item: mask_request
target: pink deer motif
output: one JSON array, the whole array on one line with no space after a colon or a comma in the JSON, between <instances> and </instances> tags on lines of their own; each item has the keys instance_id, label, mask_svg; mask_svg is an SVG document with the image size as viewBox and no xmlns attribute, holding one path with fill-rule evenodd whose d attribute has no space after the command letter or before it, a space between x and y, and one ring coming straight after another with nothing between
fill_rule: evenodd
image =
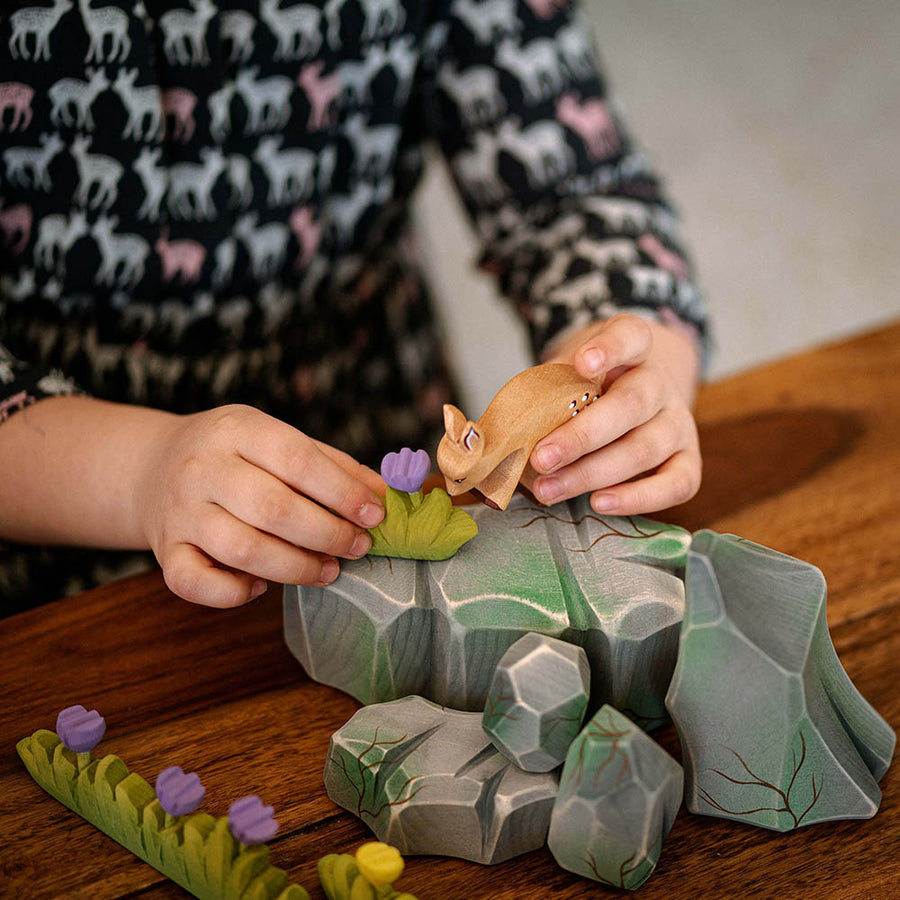
<instances>
[{"instance_id":1,"label":"pink deer motif","mask_svg":"<svg viewBox=\"0 0 900 900\"><path fill-rule=\"evenodd\" d=\"M530 488L536 474L529 464L530 453L541 439L576 415L600 397L600 387L579 376L574 366L552 363L529 368L515 376L499 390L478 422L468 421L461 411L451 404L444 404L445 433L437 449L437 464L445 478L447 492L452 496L474 489L479 490L488 506L505 510L519 481Z\"/></svg>"},{"instance_id":2,"label":"pink deer motif","mask_svg":"<svg viewBox=\"0 0 900 900\"><path fill-rule=\"evenodd\" d=\"M0 132L4 131L3 118L7 109L12 109L13 115L9 128L10 132L27 129L32 119L32 111L31 104L34 94L34 89L22 82L6 82L0 84Z\"/></svg>"},{"instance_id":3,"label":"pink deer motif","mask_svg":"<svg viewBox=\"0 0 900 900\"><path fill-rule=\"evenodd\" d=\"M336 115L335 103L341 91L340 79L336 73L323 77L321 73L325 62L320 60L303 66L297 79L298 83L304 90L311 105L311 112L307 128L314 131L326 128L334 122Z\"/></svg>"},{"instance_id":4,"label":"pink deer motif","mask_svg":"<svg viewBox=\"0 0 900 900\"><path fill-rule=\"evenodd\" d=\"M568 5L568 0L526 0L527 4L537 18L548 19L552 17L557 13L565 9Z\"/></svg>"},{"instance_id":5,"label":"pink deer motif","mask_svg":"<svg viewBox=\"0 0 900 900\"><path fill-rule=\"evenodd\" d=\"M33 219L32 209L21 202L13 206L0 210L0 233L2 233L4 243L15 256L22 253L26 247L32 231ZM4 201L0 197L0 207Z\"/></svg>"},{"instance_id":6,"label":"pink deer motif","mask_svg":"<svg viewBox=\"0 0 900 900\"><path fill-rule=\"evenodd\" d=\"M307 205L294 207L290 217L290 226L300 247L301 252L295 263L295 269L302 270L306 268L316 252L320 244L322 233L321 224L314 219L315 211L313 207Z\"/></svg>"},{"instance_id":7,"label":"pink deer motif","mask_svg":"<svg viewBox=\"0 0 900 900\"><path fill-rule=\"evenodd\" d=\"M604 101L591 99L579 104L578 97L572 93L568 93L558 98L556 106L557 119L577 134L583 141L591 158L595 160L614 155L620 150L621 144L615 124Z\"/></svg>"},{"instance_id":8,"label":"pink deer motif","mask_svg":"<svg viewBox=\"0 0 900 900\"><path fill-rule=\"evenodd\" d=\"M195 122L193 115L198 98L191 91L178 87L165 89L161 95L163 111L166 118L167 130L172 140L184 142L190 141L195 129ZM172 117L171 126L169 119L170 115Z\"/></svg>"},{"instance_id":9,"label":"pink deer motif","mask_svg":"<svg viewBox=\"0 0 900 900\"><path fill-rule=\"evenodd\" d=\"M164 281L170 283L179 275L184 283L197 282L206 256L206 249L196 241L185 239L168 242L168 229L163 229L161 236L156 240L155 247L160 255L162 266L162 276Z\"/></svg>"},{"instance_id":10,"label":"pink deer motif","mask_svg":"<svg viewBox=\"0 0 900 900\"><path fill-rule=\"evenodd\" d=\"M679 280L687 280L690 276L688 266L683 258L663 245L656 235L644 232L637 240L637 244L640 250L647 254L657 266L669 272Z\"/></svg>"}]
</instances>

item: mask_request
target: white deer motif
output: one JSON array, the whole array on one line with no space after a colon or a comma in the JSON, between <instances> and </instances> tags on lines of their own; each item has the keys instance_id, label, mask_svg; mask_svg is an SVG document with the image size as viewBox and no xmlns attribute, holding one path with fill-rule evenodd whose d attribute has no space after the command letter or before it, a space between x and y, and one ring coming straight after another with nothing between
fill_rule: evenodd
<instances>
[{"instance_id":1,"label":"white deer motif","mask_svg":"<svg viewBox=\"0 0 900 900\"><path fill-rule=\"evenodd\" d=\"M227 161L227 179L231 189L230 205L234 208L246 208L252 202L253 192L249 160L241 154L232 154Z\"/></svg>"},{"instance_id":2,"label":"white deer motif","mask_svg":"<svg viewBox=\"0 0 900 900\"><path fill-rule=\"evenodd\" d=\"M315 183L314 176L316 161L315 153L304 148L281 150L282 136L261 138L252 158L260 164L269 182L268 203L274 205L299 202L306 199L311 194Z\"/></svg>"},{"instance_id":3,"label":"white deer motif","mask_svg":"<svg viewBox=\"0 0 900 900\"><path fill-rule=\"evenodd\" d=\"M117 56L123 62L131 51L131 43L128 31L128 17L126 13L114 5L93 9L90 5L91 0L77 0L81 12L84 25L90 37L90 43L85 62L104 62L103 47L106 36L110 36L111 44L108 61L115 61Z\"/></svg>"},{"instance_id":4,"label":"white deer motif","mask_svg":"<svg viewBox=\"0 0 900 900\"><path fill-rule=\"evenodd\" d=\"M236 87L249 111L244 133L257 133L264 130L280 129L286 124L290 116L291 108L290 101L295 82L285 76L275 75L258 79L259 66L253 66L240 71L236 80Z\"/></svg>"},{"instance_id":5,"label":"white deer motif","mask_svg":"<svg viewBox=\"0 0 900 900\"><path fill-rule=\"evenodd\" d=\"M91 107L98 95L109 87L110 83L103 68L93 69L88 68L86 72L89 77L89 81L72 78L64 78L56 82L46 91L52 105L50 116L51 120L57 127L61 124L71 127L84 128L88 130L94 130L94 122L91 112ZM74 107L74 116L69 107Z\"/></svg>"},{"instance_id":6,"label":"white deer motif","mask_svg":"<svg viewBox=\"0 0 900 900\"><path fill-rule=\"evenodd\" d=\"M242 10L223 10L220 14L220 37L223 43L230 40L229 62L244 62L252 56L254 49L253 34L257 20L250 14Z\"/></svg>"},{"instance_id":7,"label":"white deer motif","mask_svg":"<svg viewBox=\"0 0 900 900\"><path fill-rule=\"evenodd\" d=\"M80 135L72 141L71 154L75 162L79 177L79 185L75 195L76 204L94 209L100 207L107 211L118 197L118 184L124 172L122 165L112 157L100 154L88 155L91 138ZM90 194L96 184L97 192L89 203Z\"/></svg>"},{"instance_id":8,"label":"white deer motif","mask_svg":"<svg viewBox=\"0 0 900 900\"><path fill-rule=\"evenodd\" d=\"M95 277L98 282L107 286L132 287L140 281L144 274L146 260L151 248L144 238L136 234L114 234L113 230L118 224L118 217L101 214L91 230L101 256L101 262Z\"/></svg>"},{"instance_id":9,"label":"white deer motif","mask_svg":"<svg viewBox=\"0 0 900 900\"><path fill-rule=\"evenodd\" d=\"M206 249L198 242L188 239L182 239L170 242L168 238L168 229L164 229L155 243L155 247L161 260L163 282L171 283L179 274L184 284L196 282L199 278L206 255Z\"/></svg>"},{"instance_id":10,"label":"white deer motif","mask_svg":"<svg viewBox=\"0 0 900 900\"><path fill-rule=\"evenodd\" d=\"M320 11L310 4L301 3L287 8L279 8L280 0L261 0L260 9L260 16L266 23L276 39L277 45L274 55L274 60L297 60L313 55L318 51L321 41L319 26L321 15Z\"/></svg>"},{"instance_id":11,"label":"white deer motif","mask_svg":"<svg viewBox=\"0 0 900 900\"><path fill-rule=\"evenodd\" d=\"M569 93L558 98L556 104L557 120L571 128L583 140L591 158L597 160L613 155L621 149L621 143L613 120L604 102L598 99L589 99L580 104L576 95Z\"/></svg>"},{"instance_id":12,"label":"white deer motif","mask_svg":"<svg viewBox=\"0 0 900 900\"><path fill-rule=\"evenodd\" d=\"M33 113L31 105L35 90L22 82L5 82L0 84L0 133L4 130L3 118L6 110L11 109L13 114L9 127L10 132L27 129L31 122Z\"/></svg>"},{"instance_id":13,"label":"white deer motif","mask_svg":"<svg viewBox=\"0 0 900 900\"><path fill-rule=\"evenodd\" d=\"M499 76L497 70L484 66L474 66L457 73L449 62L440 68L438 75L438 82L450 96L458 108L465 122L471 125L484 124L495 120L504 114L506 109L506 101L499 87Z\"/></svg>"},{"instance_id":14,"label":"white deer motif","mask_svg":"<svg viewBox=\"0 0 900 900\"><path fill-rule=\"evenodd\" d=\"M166 167L158 165L162 151L160 147L152 147L144 146L133 165L134 170L141 180L144 191L144 199L137 213L138 218L144 218L154 221L159 218L161 205L167 188L168 180Z\"/></svg>"},{"instance_id":15,"label":"white deer motif","mask_svg":"<svg viewBox=\"0 0 900 900\"><path fill-rule=\"evenodd\" d=\"M358 174L366 175L376 180L383 178L389 171L396 152L401 130L399 125L385 125L367 126L365 114L355 113L347 118L345 126L345 134L354 146L354 171Z\"/></svg>"},{"instance_id":16,"label":"white deer motif","mask_svg":"<svg viewBox=\"0 0 900 900\"><path fill-rule=\"evenodd\" d=\"M73 0L54 0L51 7L40 7L28 6L17 10L9 16L11 31L9 42L9 50L13 59L32 60L27 44L29 36L33 35L35 39L34 61L50 60L49 40L50 36L64 14L73 8Z\"/></svg>"},{"instance_id":17,"label":"white deer motif","mask_svg":"<svg viewBox=\"0 0 900 900\"><path fill-rule=\"evenodd\" d=\"M272 222L257 226L257 213L247 213L238 220L235 226L235 233L244 245L250 258L253 275L259 279L267 279L273 277L283 265L289 237L288 227L280 222Z\"/></svg>"},{"instance_id":18,"label":"white deer motif","mask_svg":"<svg viewBox=\"0 0 900 900\"><path fill-rule=\"evenodd\" d=\"M160 94L156 85L134 87L137 74L136 68L118 70L112 86L126 110L128 119L122 134L123 139L132 138L139 141L144 140L150 142L155 140L160 136L162 128L162 103Z\"/></svg>"},{"instance_id":19,"label":"white deer motif","mask_svg":"<svg viewBox=\"0 0 900 900\"><path fill-rule=\"evenodd\" d=\"M645 233L638 238L637 244L640 249L649 256L656 265L670 273L680 280L687 280L690 274L687 264L682 257L665 246L655 234Z\"/></svg>"},{"instance_id":20,"label":"white deer motif","mask_svg":"<svg viewBox=\"0 0 900 900\"><path fill-rule=\"evenodd\" d=\"M567 143L562 126L554 121L539 121L523 129L519 128L519 121L514 117L502 122L497 131L497 137L502 147L516 157L525 168L529 184L536 188L542 188L572 173L576 167L575 153Z\"/></svg>"},{"instance_id":21,"label":"white deer motif","mask_svg":"<svg viewBox=\"0 0 900 900\"><path fill-rule=\"evenodd\" d=\"M205 36L207 27L217 10L211 0L188 0L193 10L179 9L169 10L160 16L158 22L164 36L163 50L170 64L191 65L203 65L210 61Z\"/></svg>"},{"instance_id":22,"label":"white deer motif","mask_svg":"<svg viewBox=\"0 0 900 900\"><path fill-rule=\"evenodd\" d=\"M454 0L451 10L468 28L479 43L488 44L501 37L518 34L521 29L521 22L516 9L516 0L484 0L480 3L475 0Z\"/></svg>"},{"instance_id":23,"label":"white deer motif","mask_svg":"<svg viewBox=\"0 0 900 900\"><path fill-rule=\"evenodd\" d=\"M405 22L406 15L405 11L397 0L360 0L365 17L365 21L361 36L362 41L369 41L384 38L401 29Z\"/></svg>"},{"instance_id":24,"label":"white deer motif","mask_svg":"<svg viewBox=\"0 0 900 900\"><path fill-rule=\"evenodd\" d=\"M351 60L345 61L336 69L341 87L340 105L349 105L353 104L364 105L371 100L371 84L374 78L387 62L387 51L379 45L374 44L364 48L362 61Z\"/></svg>"},{"instance_id":25,"label":"white deer motif","mask_svg":"<svg viewBox=\"0 0 900 900\"><path fill-rule=\"evenodd\" d=\"M336 117L335 102L340 92L340 83L337 74L331 74L323 77L321 73L324 67L324 61L318 60L302 67L297 79L298 83L304 90L310 103L311 109L307 127L312 131L318 130L329 127Z\"/></svg>"},{"instance_id":26,"label":"white deer motif","mask_svg":"<svg viewBox=\"0 0 900 900\"><path fill-rule=\"evenodd\" d=\"M349 244L352 240L359 222L364 212L376 198L375 188L368 182L362 181L356 185L350 194L334 194L328 200L325 218L332 231L336 242L340 245Z\"/></svg>"},{"instance_id":27,"label":"white deer motif","mask_svg":"<svg viewBox=\"0 0 900 900\"><path fill-rule=\"evenodd\" d=\"M498 47L496 58L498 65L506 69L519 81L525 98L531 103L537 103L558 93L564 85L564 79L555 43L547 38L538 38L520 47L513 41L505 38Z\"/></svg>"},{"instance_id":28,"label":"white deer motif","mask_svg":"<svg viewBox=\"0 0 900 900\"><path fill-rule=\"evenodd\" d=\"M66 255L75 242L89 233L85 213L79 210L68 216L57 214L46 216L39 222L38 237L33 251L35 266L48 270L55 270L59 276L64 275Z\"/></svg>"},{"instance_id":29,"label":"white deer motif","mask_svg":"<svg viewBox=\"0 0 900 900\"><path fill-rule=\"evenodd\" d=\"M557 33L556 38L562 63L573 78L589 78L596 72L596 62L592 45L588 36L589 31L583 26L574 23L560 28Z\"/></svg>"},{"instance_id":30,"label":"white deer motif","mask_svg":"<svg viewBox=\"0 0 900 900\"><path fill-rule=\"evenodd\" d=\"M216 141L222 142L231 130L231 103L236 89L233 81L228 81L218 90L209 95L207 102L210 116L210 131Z\"/></svg>"},{"instance_id":31,"label":"white deer motif","mask_svg":"<svg viewBox=\"0 0 900 900\"><path fill-rule=\"evenodd\" d=\"M13 147L3 151L3 158L6 165L6 177L11 184L22 187L32 187L48 191L53 187L49 172L49 167L55 156L65 148L62 139L56 134L43 134L39 135L40 147Z\"/></svg>"},{"instance_id":32,"label":"white deer motif","mask_svg":"<svg viewBox=\"0 0 900 900\"><path fill-rule=\"evenodd\" d=\"M188 219L211 219L215 214L215 206L212 199L212 192L219 177L226 169L227 164L220 148L202 147L199 152L203 163L183 162L171 166L169 170L169 188L168 207L173 216Z\"/></svg>"},{"instance_id":33,"label":"white deer motif","mask_svg":"<svg viewBox=\"0 0 900 900\"><path fill-rule=\"evenodd\" d=\"M593 270L583 275L568 280L563 284L549 292L547 296L548 301L554 304L576 308L583 306L586 302L597 302L611 298L607 276L605 272L600 270Z\"/></svg>"},{"instance_id":34,"label":"white deer motif","mask_svg":"<svg viewBox=\"0 0 900 900\"><path fill-rule=\"evenodd\" d=\"M329 144L322 149L319 155L318 166L317 187L320 192L325 193L330 189L337 160L337 147L333 144Z\"/></svg>"},{"instance_id":35,"label":"white deer motif","mask_svg":"<svg viewBox=\"0 0 900 900\"><path fill-rule=\"evenodd\" d=\"M452 159L452 168L467 192L481 202L491 203L503 200L509 191L499 176L498 167L498 142L488 134L479 131L474 134L474 149L458 152Z\"/></svg>"},{"instance_id":36,"label":"white deer motif","mask_svg":"<svg viewBox=\"0 0 900 900\"><path fill-rule=\"evenodd\" d=\"M393 69L396 81L395 96L395 103L403 104L407 101L412 86L414 73L419 61L419 55L414 47L415 39L413 35L408 34L392 40L388 47L386 63Z\"/></svg>"},{"instance_id":37,"label":"white deer motif","mask_svg":"<svg viewBox=\"0 0 900 900\"><path fill-rule=\"evenodd\" d=\"M323 9L323 13L327 21L327 26L326 39L329 46L332 50L340 50L342 46L340 31L341 29L341 11L348 0L327 0Z\"/></svg>"},{"instance_id":38,"label":"white deer motif","mask_svg":"<svg viewBox=\"0 0 900 900\"><path fill-rule=\"evenodd\" d=\"M215 290L220 290L231 281L233 273L236 254L236 240L232 237L227 237L217 245L214 251L214 269L212 275L212 283Z\"/></svg>"},{"instance_id":39,"label":"white deer motif","mask_svg":"<svg viewBox=\"0 0 900 900\"><path fill-rule=\"evenodd\" d=\"M36 291L35 274L34 269L24 268L19 271L15 282L10 276L6 275L0 277L0 291L4 296L17 301L32 297Z\"/></svg>"}]
</instances>

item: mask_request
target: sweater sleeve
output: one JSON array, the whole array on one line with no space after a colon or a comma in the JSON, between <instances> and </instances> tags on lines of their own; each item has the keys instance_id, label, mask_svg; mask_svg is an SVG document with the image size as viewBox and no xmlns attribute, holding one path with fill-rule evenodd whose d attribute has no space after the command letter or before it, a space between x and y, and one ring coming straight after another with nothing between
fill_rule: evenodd
<instances>
[{"instance_id":1,"label":"sweater sleeve","mask_svg":"<svg viewBox=\"0 0 900 900\"><path fill-rule=\"evenodd\" d=\"M31 366L16 359L4 346L0 343L0 425L17 412L41 399L52 396L80 393L74 383L56 370L42 370Z\"/></svg>"},{"instance_id":2,"label":"sweater sleeve","mask_svg":"<svg viewBox=\"0 0 900 900\"><path fill-rule=\"evenodd\" d=\"M561 333L626 310L687 329L699 341L705 359L709 348L705 303L697 288L675 214L645 153L630 137L615 106L610 102L585 21L565 0L452 0L430 32L423 61L425 110L430 132L439 142L483 246L480 266L496 275L501 291L518 309L528 325L533 349L538 358Z\"/></svg>"}]
</instances>

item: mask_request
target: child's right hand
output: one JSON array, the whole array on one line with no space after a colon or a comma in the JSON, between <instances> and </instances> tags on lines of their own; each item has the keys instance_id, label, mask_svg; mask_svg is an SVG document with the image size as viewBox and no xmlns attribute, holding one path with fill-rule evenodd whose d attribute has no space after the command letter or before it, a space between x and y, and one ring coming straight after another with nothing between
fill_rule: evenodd
<instances>
[{"instance_id":1,"label":"child's right hand","mask_svg":"<svg viewBox=\"0 0 900 900\"><path fill-rule=\"evenodd\" d=\"M187 600L215 607L237 606L255 598L266 589L266 581L325 586L339 575L338 558L358 558L366 554L372 542L366 530L380 523L385 512L379 492L384 484L375 472L342 453L253 408L233 405L187 416L169 417L160 441L152 446L134 491L135 515L172 591Z\"/></svg>"}]
</instances>

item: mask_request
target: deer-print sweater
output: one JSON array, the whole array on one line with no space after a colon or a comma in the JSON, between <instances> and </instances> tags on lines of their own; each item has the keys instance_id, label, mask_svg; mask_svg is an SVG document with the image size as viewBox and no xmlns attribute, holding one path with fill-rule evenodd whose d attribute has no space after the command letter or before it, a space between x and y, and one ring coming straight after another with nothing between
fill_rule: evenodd
<instances>
[{"instance_id":1,"label":"deer-print sweater","mask_svg":"<svg viewBox=\"0 0 900 900\"><path fill-rule=\"evenodd\" d=\"M13 0L0 11L0 422L41 397L78 389L103 398L187 412L233 401L252 404L370 462L400 445L433 446L450 385L408 228L408 205L423 166L423 144L431 138L444 153L484 248L480 262L527 321L536 354L561 330L625 309L678 317L704 334L704 316L670 209L644 154L634 146L608 100L586 28L566 0L339 0L301 4L278 0ZM0 557L0 596L34 575L20 566L15 577Z\"/></svg>"}]
</instances>

